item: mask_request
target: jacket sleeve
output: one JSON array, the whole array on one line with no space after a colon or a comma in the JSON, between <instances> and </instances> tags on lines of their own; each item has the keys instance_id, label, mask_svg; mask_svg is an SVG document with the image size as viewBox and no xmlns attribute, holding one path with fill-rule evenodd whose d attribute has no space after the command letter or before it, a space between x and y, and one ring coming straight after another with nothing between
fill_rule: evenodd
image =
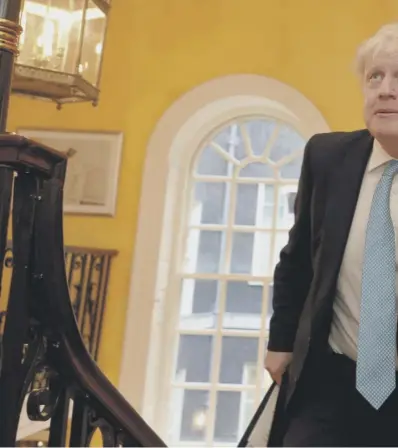
<instances>
[{"instance_id":1,"label":"jacket sleeve","mask_svg":"<svg viewBox=\"0 0 398 448\"><path fill-rule=\"evenodd\" d=\"M313 186L313 177L311 172L310 149L312 145L312 137L305 146L302 168L294 207L295 223L290 231L288 243L281 252L280 260L275 269L274 276L273 305L273 313L270 324L270 331L268 347L270 351L288 352L292 351L300 316L309 291L313 275L311 256L311 205Z\"/></svg>"}]
</instances>

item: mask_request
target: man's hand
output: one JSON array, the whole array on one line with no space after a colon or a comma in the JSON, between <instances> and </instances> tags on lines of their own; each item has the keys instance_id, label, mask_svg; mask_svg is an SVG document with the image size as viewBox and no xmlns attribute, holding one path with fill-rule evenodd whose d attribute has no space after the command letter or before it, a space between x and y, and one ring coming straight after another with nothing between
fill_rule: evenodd
<instances>
[{"instance_id":1,"label":"man's hand","mask_svg":"<svg viewBox=\"0 0 398 448\"><path fill-rule=\"evenodd\" d=\"M283 375L287 367L290 363L292 358L292 352L276 352L268 351L264 363L264 367L269 373L272 379L279 385L281 385Z\"/></svg>"}]
</instances>

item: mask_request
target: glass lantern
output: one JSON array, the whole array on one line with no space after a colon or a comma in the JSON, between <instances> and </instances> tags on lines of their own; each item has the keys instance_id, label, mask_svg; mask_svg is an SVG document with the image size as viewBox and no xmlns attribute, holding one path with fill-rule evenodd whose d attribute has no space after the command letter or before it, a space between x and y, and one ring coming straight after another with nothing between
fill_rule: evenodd
<instances>
[{"instance_id":1,"label":"glass lantern","mask_svg":"<svg viewBox=\"0 0 398 448\"><path fill-rule=\"evenodd\" d=\"M24 0L20 22L23 29L19 45L19 55L16 61L12 89L13 93L32 96L50 100L55 102L60 106L64 103L83 101L91 101L95 106L98 101L100 76L104 42L106 31L107 19L110 7L110 0Z\"/></svg>"}]
</instances>

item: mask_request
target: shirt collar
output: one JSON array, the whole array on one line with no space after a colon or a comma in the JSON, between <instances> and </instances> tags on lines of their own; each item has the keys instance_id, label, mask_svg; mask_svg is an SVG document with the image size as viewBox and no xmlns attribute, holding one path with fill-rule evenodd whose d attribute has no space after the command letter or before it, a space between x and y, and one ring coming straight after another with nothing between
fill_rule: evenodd
<instances>
[{"instance_id":1,"label":"shirt collar","mask_svg":"<svg viewBox=\"0 0 398 448\"><path fill-rule=\"evenodd\" d=\"M375 139L374 140L373 149L368 164L367 171L370 172L394 159L394 158L389 155L382 147L379 142Z\"/></svg>"}]
</instances>

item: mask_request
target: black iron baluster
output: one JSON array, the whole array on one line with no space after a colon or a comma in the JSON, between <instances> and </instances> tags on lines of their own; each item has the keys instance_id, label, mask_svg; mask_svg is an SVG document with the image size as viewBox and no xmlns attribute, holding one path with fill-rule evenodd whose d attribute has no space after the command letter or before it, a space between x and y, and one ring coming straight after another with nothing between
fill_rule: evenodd
<instances>
[{"instance_id":1,"label":"black iron baluster","mask_svg":"<svg viewBox=\"0 0 398 448\"><path fill-rule=\"evenodd\" d=\"M75 447L82 447L87 446L87 444L89 433L89 416L88 414L89 410L86 404L85 398L81 392L77 392L74 398L74 402L71 429L70 446Z\"/></svg>"},{"instance_id":2,"label":"black iron baluster","mask_svg":"<svg viewBox=\"0 0 398 448\"><path fill-rule=\"evenodd\" d=\"M82 335L83 339L87 345L89 345L89 341L86 336L86 325L88 314L90 314L91 298L92 293L93 289L93 283L92 279L94 270L95 256L91 254L87 273L87 277L84 290L83 289L82 298L81 316L80 325L80 331Z\"/></svg>"},{"instance_id":3,"label":"black iron baluster","mask_svg":"<svg viewBox=\"0 0 398 448\"><path fill-rule=\"evenodd\" d=\"M67 429L69 413L70 404L70 400L72 397L72 389L64 384L60 384L60 393L57 405L54 414L51 419L51 423L50 427L48 445L51 447L64 447L68 445L66 437L67 437Z\"/></svg>"},{"instance_id":4,"label":"black iron baluster","mask_svg":"<svg viewBox=\"0 0 398 448\"><path fill-rule=\"evenodd\" d=\"M99 318L99 311L102 310L102 306L103 306L101 294L103 286L104 280L104 266L106 255L96 256L96 261L94 266L94 270L98 273L98 278L96 284L96 290L95 299L89 299L93 301L93 305L90 309L90 331L88 344L90 353L94 356L96 355L97 347L99 343L100 335Z\"/></svg>"},{"instance_id":5,"label":"black iron baluster","mask_svg":"<svg viewBox=\"0 0 398 448\"><path fill-rule=\"evenodd\" d=\"M73 253L69 253L66 249L65 254L65 264L67 271L67 278L68 286L70 286L73 272L72 268L74 260L75 254Z\"/></svg>"},{"instance_id":6,"label":"black iron baluster","mask_svg":"<svg viewBox=\"0 0 398 448\"><path fill-rule=\"evenodd\" d=\"M107 297L108 287L112 258L109 254L105 259L105 264L103 268L102 276L101 299L101 303L99 311L98 326L98 330L95 345L92 350L92 352L94 359L98 359L98 354L101 337L101 332L103 323L103 319L105 310L105 298Z\"/></svg>"},{"instance_id":7,"label":"black iron baluster","mask_svg":"<svg viewBox=\"0 0 398 448\"><path fill-rule=\"evenodd\" d=\"M84 293L85 285L87 281L87 262L88 254L83 253L75 254L74 260L71 269L71 281L70 288L74 288L76 292L73 303L73 307L75 312L76 321L80 324L82 318ZM76 270L80 276L75 283L73 275L76 273Z\"/></svg>"},{"instance_id":8,"label":"black iron baluster","mask_svg":"<svg viewBox=\"0 0 398 448\"><path fill-rule=\"evenodd\" d=\"M13 222L14 250L13 254L14 264L3 339L3 352L0 388L0 403L7 403L7 412L0 412L0 446L13 446L15 442L19 419L24 393L25 380L24 376L27 372L22 363L24 344L29 341L29 304L31 293L31 262L30 257L33 232L33 226L38 187L36 178L30 174L20 173L15 182L13 212Z\"/></svg>"}]
</instances>

